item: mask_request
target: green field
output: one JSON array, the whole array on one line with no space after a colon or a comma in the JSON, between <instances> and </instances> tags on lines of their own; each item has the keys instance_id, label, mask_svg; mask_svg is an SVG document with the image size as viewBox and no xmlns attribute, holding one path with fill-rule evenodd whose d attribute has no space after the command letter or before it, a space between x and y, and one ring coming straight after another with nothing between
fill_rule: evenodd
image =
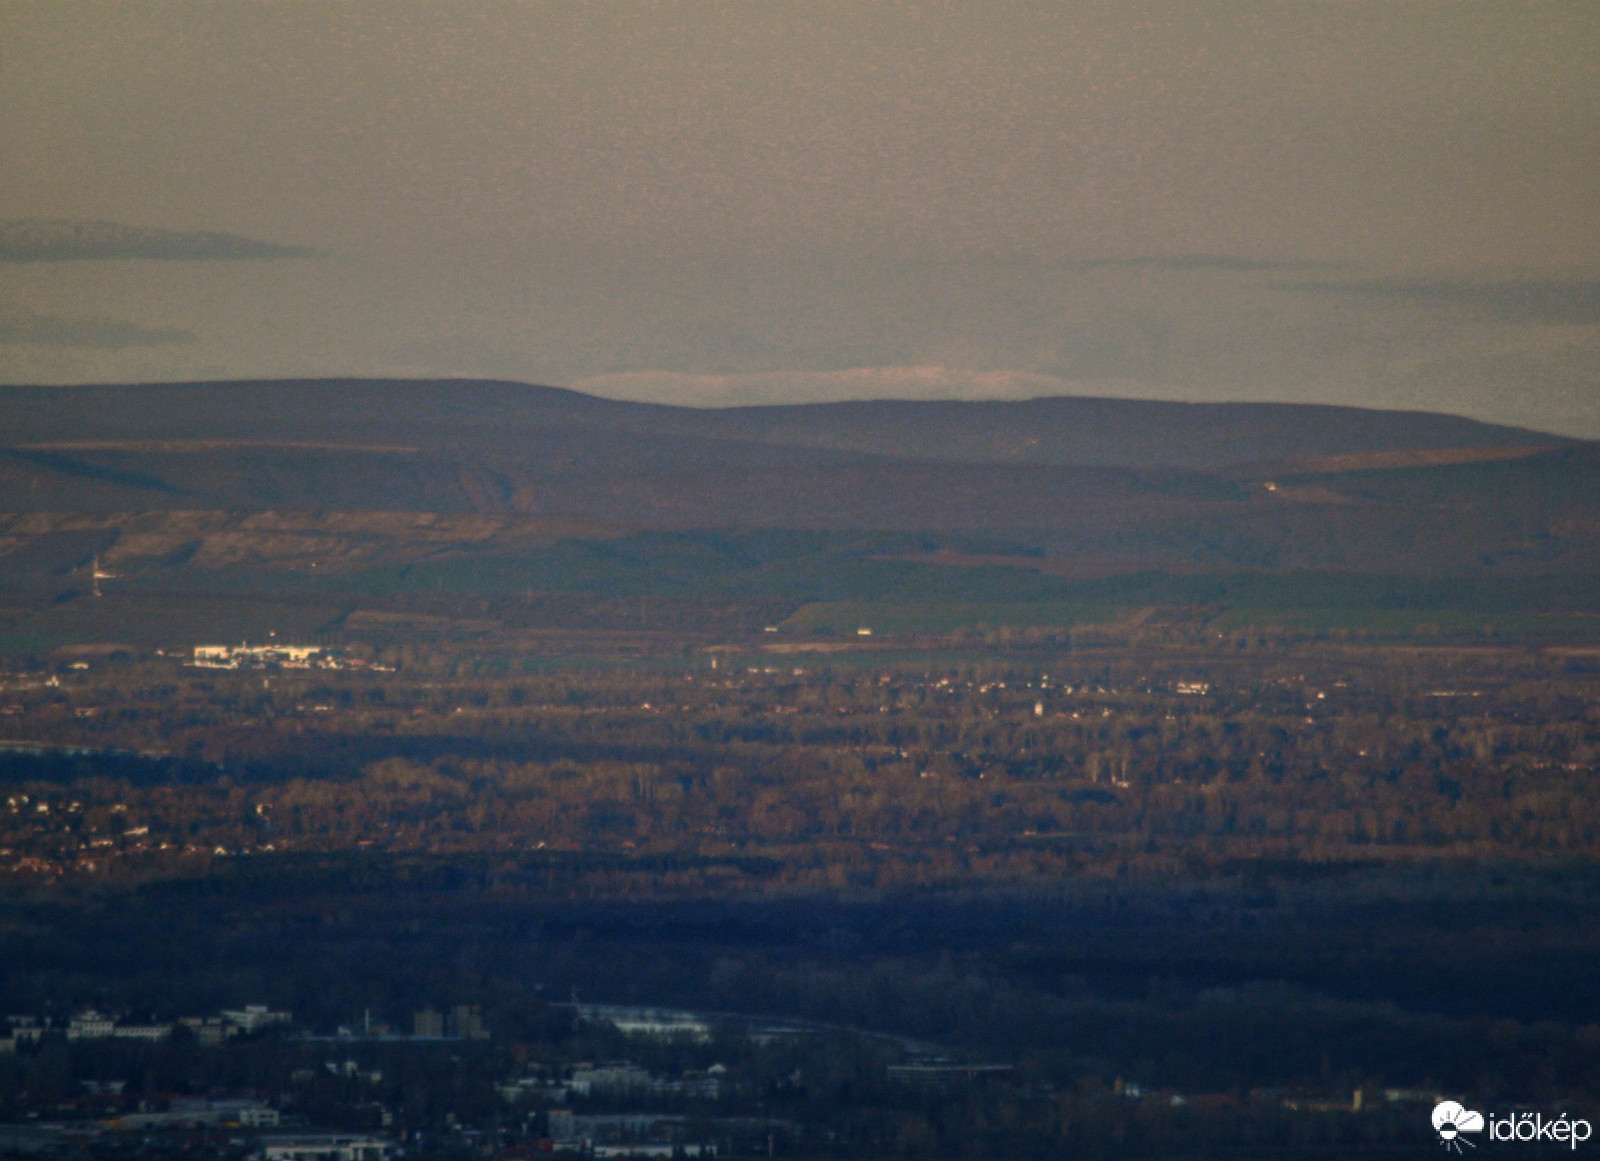
<instances>
[{"instance_id":1,"label":"green field","mask_svg":"<svg viewBox=\"0 0 1600 1161\"><path fill-rule=\"evenodd\" d=\"M1228 609L1210 622L1209 628L1220 633L1262 631L1297 634L1336 633L1387 638L1423 638L1498 640L1591 640L1600 638L1600 613L1533 613L1465 611L1448 609L1420 610L1375 608L1240 608Z\"/></svg>"},{"instance_id":2,"label":"green field","mask_svg":"<svg viewBox=\"0 0 1600 1161\"><path fill-rule=\"evenodd\" d=\"M511 596L531 592L570 592L612 597L640 595L758 597L779 596L821 601L1046 601L1066 596L1065 582L1030 569L1008 566L954 567L893 557L920 547L913 538L886 534L843 534L772 531L744 533L693 532L689 533L648 532L610 540L566 540L537 551L517 554L463 553L410 565L370 569L321 580L318 587L329 592L392 595L444 592Z\"/></svg>"},{"instance_id":3,"label":"green field","mask_svg":"<svg viewBox=\"0 0 1600 1161\"><path fill-rule=\"evenodd\" d=\"M949 633L961 630L986 631L1043 628L1067 629L1122 622L1138 610L1129 607L1066 602L897 602L841 601L808 603L780 625L781 630L805 633L832 633L856 635L861 628L871 629L873 635L897 635L911 633Z\"/></svg>"},{"instance_id":4,"label":"green field","mask_svg":"<svg viewBox=\"0 0 1600 1161\"><path fill-rule=\"evenodd\" d=\"M1583 641L1600 639L1600 614L1462 611L1453 609L1400 609L1373 607L1241 607L1225 608L1207 621L1197 617L1192 624L1208 633L1229 634L1268 633L1275 636L1337 634L1361 638L1404 639ZM781 624L783 632L852 635L866 627L876 637L924 633L985 632L1038 629L1075 630L1130 627L1139 606L1075 602L901 602L843 601L808 603Z\"/></svg>"}]
</instances>

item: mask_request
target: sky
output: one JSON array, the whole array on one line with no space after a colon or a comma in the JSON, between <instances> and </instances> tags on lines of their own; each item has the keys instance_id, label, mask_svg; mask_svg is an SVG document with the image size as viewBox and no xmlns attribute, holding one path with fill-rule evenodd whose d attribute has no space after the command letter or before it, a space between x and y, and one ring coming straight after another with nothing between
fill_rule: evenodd
<instances>
[{"instance_id":1,"label":"sky","mask_svg":"<svg viewBox=\"0 0 1600 1161\"><path fill-rule=\"evenodd\" d=\"M672 0L496 3L0 0L0 383L52 383L328 376L484 377L565 386L614 397L700 405L880 397L1009 398L1070 394L1193 400L1273 400L1435 410L1600 439L1600 4L1489 2L849 2Z\"/></svg>"}]
</instances>

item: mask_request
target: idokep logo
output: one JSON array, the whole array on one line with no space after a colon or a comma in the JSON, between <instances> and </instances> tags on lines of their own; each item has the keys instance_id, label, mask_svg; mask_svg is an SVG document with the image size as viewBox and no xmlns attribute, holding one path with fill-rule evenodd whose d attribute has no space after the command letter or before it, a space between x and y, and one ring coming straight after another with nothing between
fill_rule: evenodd
<instances>
[{"instance_id":1,"label":"idokep logo","mask_svg":"<svg viewBox=\"0 0 1600 1161\"><path fill-rule=\"evenodd\" d=\"M1462 1152L1463 1146L1474 1147L1473 1142L1462 1137L1463 1133L1480 1133L1484 1127L1484 1116L1480 1113L1468 1110L1455 1101L1443 1101L1436 1105L1431 1114L1431 1121L1440 1138L1441 1145L1457 1152Z\"/></svg>"},{"instance_id":2,"label":"idokep logo","mask_svg":"<svg viewBox=\"0 0 1600 1161\"><path fill-rule=\"evenodd\" d=\"M1489 1117L1489 1138L1495 1141L1544 1142L1567 1143L1574 1151L1580 1142L1588 1140L1592 1133L1592 1125L1586 1120L1569 1118L1565 1113L1556 1118L1548 1119L1538 1112L1521 1112L1503 1117Z\"/></svg>"},{"instance_id":3,"label":"idokep logo","mask_svg":"<svg viewBox=\"0 0 1600 1161\"><path fill-rule=\"evenodd\" d=\"M1592 1136L1592 1126L1587 1120L1573 1119L1564 1114L1548 1120L1539 1112L1520 1112L1502 1117L1489 1116L1487 1123L1489 1140L1500 1142L1541 1142L1564 1143L1574 1150L1580 1142L1586 1141ZM1431 1114L1431 1122L1445 1148L1461 1153L1464 1147L1476 1146L1462 1134L1483 1132L1486 1125L1484 1116L1453 1101L1443 1101L1436 1105Z\"/></svg>"}]
</instances>

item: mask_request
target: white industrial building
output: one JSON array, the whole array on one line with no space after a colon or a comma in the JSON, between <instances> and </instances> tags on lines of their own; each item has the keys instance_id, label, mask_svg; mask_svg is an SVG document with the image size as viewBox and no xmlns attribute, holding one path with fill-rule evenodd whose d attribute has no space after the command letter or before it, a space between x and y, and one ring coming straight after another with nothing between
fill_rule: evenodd
<instances>
[{"instance_id":1,"label":"white industrial building","mask_svg":"<svg viewBox=\"0 0 1600 1161\"><path fill-rule=\"evenodd\" d=\"M682 1010L609 1005L577 1004L575 1008L578 1018L588 1023L609 1024L625 1034L658 1037L684 1037L700 1043L710 1040L710 1023L695 1013Z\"/></svg>"},{"instance_id":2,"label":"white industrial building","mask_svg":"<svg viewBox=\"0 0 1600 1161\"><path fill-rule=\"evenodd\" d=\"M273 644L252 646L242 643L238 645L195 645L193 663L195 667L233 669L247 668L334 669L346 667L349 663L340 651L316 645Z\"/></svg>"}]
</instances>

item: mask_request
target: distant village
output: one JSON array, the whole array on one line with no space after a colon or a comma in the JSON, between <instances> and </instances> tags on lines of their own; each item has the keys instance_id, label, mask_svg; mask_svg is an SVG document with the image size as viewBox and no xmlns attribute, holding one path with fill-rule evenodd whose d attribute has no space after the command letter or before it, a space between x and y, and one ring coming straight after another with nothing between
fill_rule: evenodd
<instances>
[{"instance_id":1,"label":"distant village","mask_svg":"<svg viewBox=\"0 0 1600 1161\"><path fill-rule=\"evenodd\" d=\"M550 1154L614 1157L687 1158L761 1154L775 1135L795 1132L797 1124L732 1102L741 1092L735 1074L725 1064L661 1071L628 1059L589 1061L528 1060L493 1086L514 1136L525 1144L473 1150L475 1154L511 1158ZM63 1119L0 1125L0 1151L48 1153L93 1140L104 1146L157 1132L173 1143L219 1133L244 1134L259 1161L383 1161L424 1144L421 1133L401 1134L389 1107L374 1105L377 1129L363 1132L313 1131L296 1112L293 1097L236 1092L130 1096L124 1080L84 1081L78 1101L54 1106ZM271 1032L293 1049L327 1055L320 1068L300 1068L292 1080L301 1091L322 1079L376 1092L385 1074L373 1066L372 1050L385 1047L490 1041L492 1035L477 1005L414 1011L407 1031L367 1013L330 1031L299 1028L289 1012L253 1005L162 1022L134 1020L93 1009L81 1009L64 1018L27 1014L9 1015L0 1052L38 1051L52 1042L160 1042L184 1035L209 1048ZM705 1048L714 1040L712 1018L683 1009L573 1003L554 1006L569 1011L578 1025L619 1033L632 1041ZM744 1019L737 1035L755 1046L818 1035L818 1027ZM939 1080L949 1072L1010 1071L1010 1066L948 1066L926 1063L915 1066ZM482 1135L451 1114L447 1119L468 1144ZM923 1082L929 1078L908 1073L901 1080Z\"/></svg>"},{"instance_id":2,"label":"distant village","mask_svg":"<svg viewBox=\"0 0 1600 1161\"><path fill-rule=\"evenodd\" d=\"M69 1041L120 1039L153 1042L165 1040L181 1031L203 1046L216 1046L235 1037L254 1034L270 1028L281 1029L297 1040L375 1040L422 1041L489 1040L490 1034L477 1005L459 1005L448 1011L425 1009L414 1013L410 1035L365 1014L360 1022L339 1026L333 1034L323 1035L294 1028L291 1012L274 1010L265 1005L247 1005L242 1008L225 1010L210 1016L184 1016L168 1022L143 1022L84 1008L61 1021L42 1015L16 1014L5 1017L10 1030L0 1038L0 1053L13 1053L23 1046L39 1044L46 1036L60 1036Z\"/></svg>"},{"instance_id":3,"label":"distant village","mask_svg":"<svg viewBox=\"0 0 1600 1161\"><path fill-rule=\"evenodd\" d=\"M670 1076L659 1075L630 1060L530 1065L494 1086L500 1099L521 1125L532 1146L498 1151L506 1157L558 1152L598 1157L710 1157L726 1151L730 1133L768 1124L748 1117L696 1118L693 1133L684 1115L644 1111L584 1113L567 1107L571 1101L678 1098L714 1103L727 1095L727 1068L719 1064ZM258 1161L380 1161L406 1151L406 1140L385 1130L395 1122L389 1109L377 1107L377 1132L316 1132L258 1092L129 1097L125 1080L82 1081L84 1092L77 1101L54 1106L64 1118L0 1125L0 1153L56 1153L94 1141L103 1146L133 1140L133 1134L161 1133L170 1143L198 1141L216 1133L246 1133ZM251 1003L240 1008L164 1021L136 1020L86 1007L62 1018L33 1013L6 1016L0 1054L37 1051L54 1041L159 1043L184 1035L210 1049L271 1031L301 1049L343 1049L317 1069L299 1069L292 1078L301 1088L323 1077L364 1086L380 1085L384 1073L352 1058L359 1046L427 1045L489 1041L492 1034L476 1004L414 1011L407 1032L368 1013L329 1032L297 1028L290 1012ZM567 1004L579 1023L608 1027L625 1035L705 1045L711 1038L710 1022L685 1010ZM478 1131L457 1125L464 1138L475 1138Z\"/></svg>"},{"instance_id":4,"label":"distant village","mask_svg":"<svg viewBox=\"0 0 1600 1161\"><path fill-rule=\"evenodd\" d=\"M279 644L253 645L242 643L237 645L217 644L194 645L192 666L200 668L225 669L278 669L357 670L388 671L389 667L370 664L342 649L318 645Z\"/></svg>"},{"instance_id":5,"label":"distant village","mask_svg":"<svg viewBox=\"0 0 1600 1161\"><path fill-rule=\"evenodd\" d=\"M61 1019L29 1014L9 1015L0 1053L37 1052L56 1038L68 1042L162 1042L183 1035L210 1049L270 1032L288 1048L322 1063L294 1069L289 1093L214 1091L205 1095L128 1093L126 1080L85 1080L79 1100L53 1106L60 1118L0 1125L0 1152L53 1153L90 1141L108 1147L157 1134L173 1147L226 1135L258 1161L381 1161L426 1148L429 1133L397 1124L396 1111L382 1097L383 1061L405 1069L404 1057L373 1055L382 1048L488 1042L493 1037L477 1005L412 1012L407 1031L367 1013L328 1032L296 1027L290 1012L255 1004L165 1022L142 1022L87 1008ZM651 1068L634 1060L556 1060L513 1052L514 1070L493 1084L499 1110L492 1133L450 1112L445 1119L453 1150L510 1161L549 1153L588 1157L686 1158L763 1155L778 1138L793 1140L806 1126L764 1113L742 1073L714 1060L702 1067ZM680 1009L577 1003L553 1005L569 1011L578 1025L620 1034L659 1058L646 1044L704 1050L730 1031L743 1043L791 1054L799 1043L830 1034L824 1026L707 1015ZM1335 1094L1260 1089L1249 1094L1182 1094L1118 1079L1104 1093L1113 1102L1168 1109L1264 1104L1292 1112L1358 1114L1382 1108L1425 1106L1442 1098L1434 1091L1391 1089ZM879 1074L889 1084L931 1095L995 1080L1015 1085L1013 1064L954 1061L935 1046L874 1033L855 1033L894 1047L900 1060ZM307 1123L302 1095L320 1082L357 1093L373 1127L362 1131L332 1131ZM1024 1082L1023 1090L1047 1096L1055 1090Z\"/></svg>"}]
</instances>

